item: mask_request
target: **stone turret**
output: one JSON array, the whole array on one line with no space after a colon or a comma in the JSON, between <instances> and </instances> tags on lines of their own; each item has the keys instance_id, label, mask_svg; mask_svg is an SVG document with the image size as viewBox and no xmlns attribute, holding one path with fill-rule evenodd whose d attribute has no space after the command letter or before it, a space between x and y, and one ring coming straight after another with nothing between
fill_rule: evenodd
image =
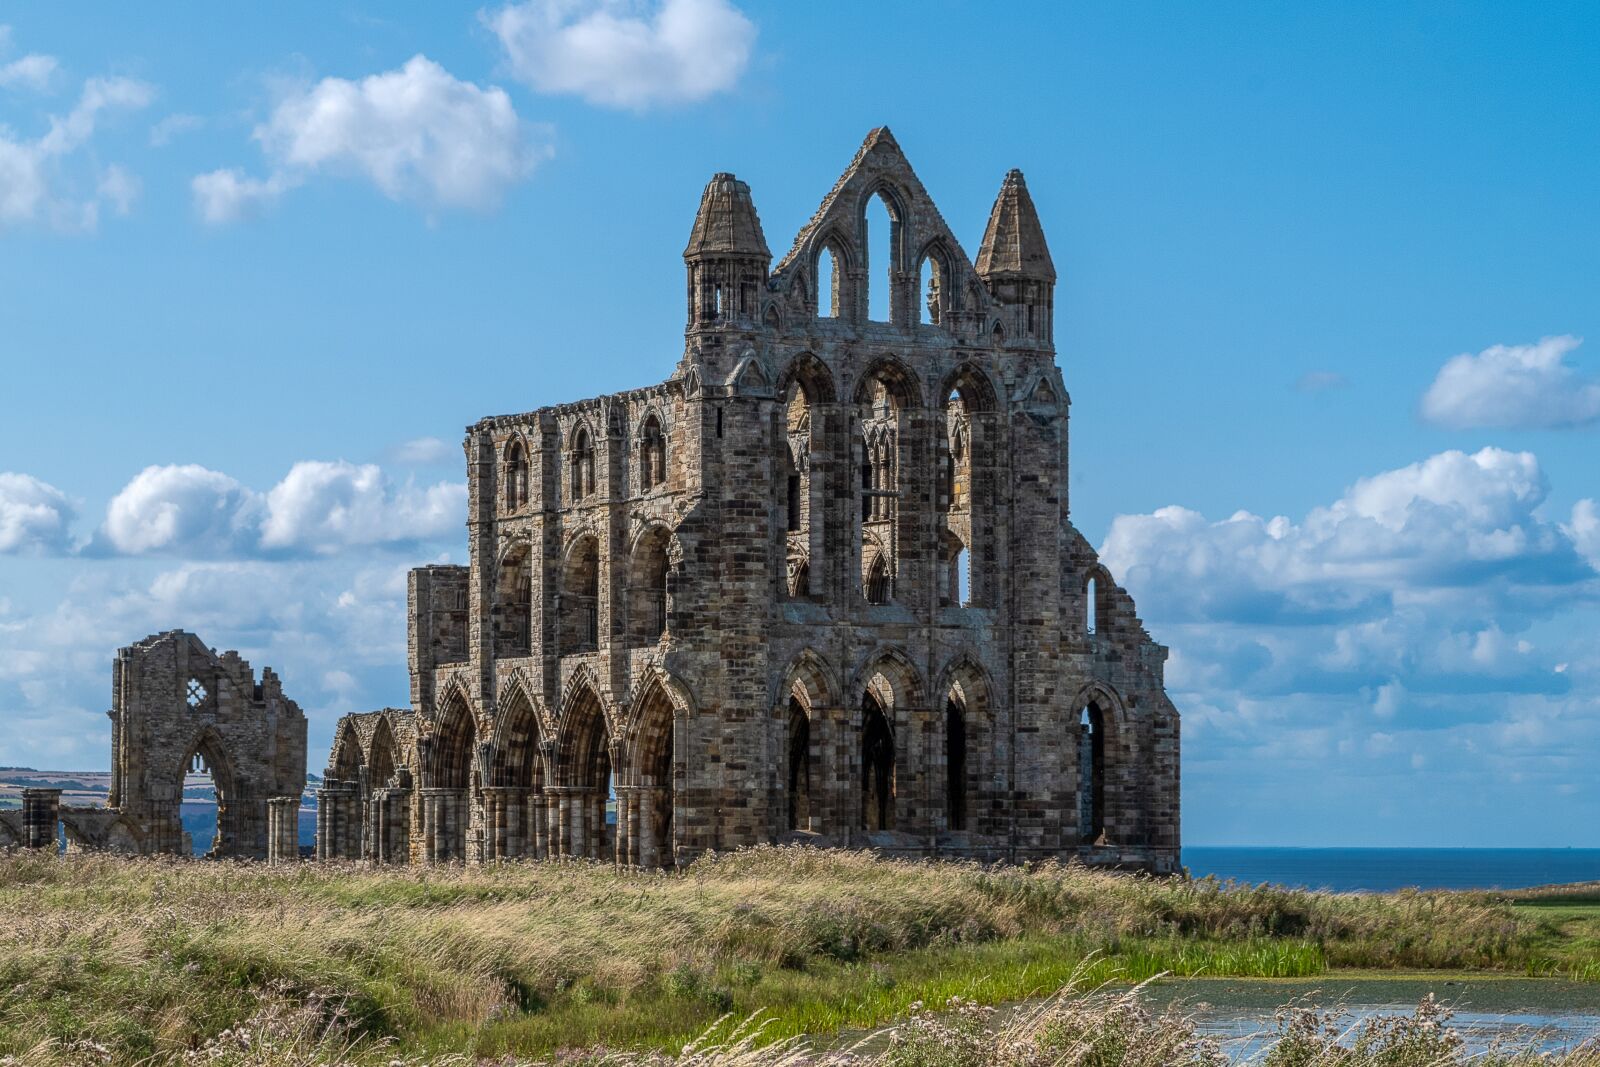
<instances>
[{"instance_id":1,"label":"stone turret","mask_svg":"<svg viewBox=\"0 0 1600 1067\"><path fill-rule=\"evenodd\" d=\"M976 262L976 269L994 299L1010 311L1006 337L1046 349L1052 345L1053 290L1057 276L1038 216L1020 169L1008 172L992 209Z\"/></svg>"},{"instance_id":2,"label":"stone turret","mask_svg":"<svg viewBox=\"0 0 1600 1067\"><path fill-rule=\"evenodd\" d=\"M760 293L765 285L771 257L748 186L730 173L717 173L706 186L684 256L688 273L689 329L753 321L757 313Z\"/></svg>"}]
</instances>

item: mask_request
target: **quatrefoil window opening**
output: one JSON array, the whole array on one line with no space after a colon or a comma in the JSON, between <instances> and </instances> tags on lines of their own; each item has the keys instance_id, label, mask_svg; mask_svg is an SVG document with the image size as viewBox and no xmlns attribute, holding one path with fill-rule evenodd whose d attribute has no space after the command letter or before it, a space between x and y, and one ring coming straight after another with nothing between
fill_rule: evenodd
<instances>
[{"instance_id":1,"label":"quatrefoil window opening","mask_svg":"<svg viewBox=\"0 0 1600 1067\"><path fill-rule=\"evenodd\" d=\"M187 703L190 709L197 709L203 704L207 697L207 691L198 679L191 678L188 683L187 690Z\"/></svg>"}]
</instances>

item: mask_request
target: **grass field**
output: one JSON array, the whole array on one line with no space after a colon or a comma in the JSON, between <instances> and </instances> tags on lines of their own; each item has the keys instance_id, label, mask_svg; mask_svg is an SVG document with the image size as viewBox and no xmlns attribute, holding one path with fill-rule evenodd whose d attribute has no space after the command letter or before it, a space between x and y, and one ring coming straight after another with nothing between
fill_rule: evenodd
<instances>
[{"instance_id":1,"label":"grass field","mask_svg":"<svg viewBox=\"0 0 1600 1067\"><path fill-rule=\"evenodd\" d=\"M1599 979L1600 894L1531 893L1512 900L1481 894L1419 893L1361 897L1118 876L1059 866L986 870L973 865L892 863L848 853L766 848L710 858L675 876L622 871L599 865L513 865L479 868L385 870L307 865L285 867L15 854L0 857L0 1054L49 1059L41 1043L89 1041L114 1063L179 1062L185 1053L281 1017L367 1050L350 1062L394 1053L538 1056L592 1045L675 1050L723 1017L765 1013L760 1042L878 1024L956 995L989 1004L1161 974L1288 978L1338 969L1462 969Z\"/></svg>"}]
</instances>

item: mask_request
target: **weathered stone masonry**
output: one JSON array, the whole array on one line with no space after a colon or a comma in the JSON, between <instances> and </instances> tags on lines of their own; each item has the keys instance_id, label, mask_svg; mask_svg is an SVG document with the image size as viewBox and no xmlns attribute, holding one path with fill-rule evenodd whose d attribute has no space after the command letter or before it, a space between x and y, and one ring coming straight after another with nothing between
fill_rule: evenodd
<instances>
[{"instance_id":1,"label":"weathered stone masonry","mask_svg":"<svg viewBox=\"0 0 1600 1067\"><path fill-rule=\"evenodd\" d=\"M1054 265L1021 173L1005 177L974 265L956 241L887 129L874 130L787 254L774 267L747 185L720 173L706 187L686 251L686 346L673 376L659 386L477 422L467 430L469 567L421 567L409 580L411 705L341 720L320 799L318 855L399 863L579 855L647 866L680 864L707 850L795 839L909 855L1057 858L1175 871L1179 845L1179 717L1162 688L1166 650L1149 639L1129 599L1068 519L1068 395L1053 353ZM887 208L889 263L868 262L868 205ZM869 319L871 286L888 286L889 321Z\"/></svg>"},{"instance_id":2,"label":"weathered stone masonry","mask_svg":"<svg viewBox=\"0 0 1600 1067\"><path fill-rule=\"evenodd\" d=\"M286 860L298 857L298 811L306 777L306 718L297 705L284 696L279 680L269 667L257 682L248 662L231 650L218 655L193 634L169 630L119 650L113 664L112 779L107 807L62 807L59 789L26 789L18 834L0 821L0 847L13 843L55 849L59 825L70 848L192 855L191 841L179 818L186 776L191 769L210 771L218 810L216 835L206 854L215 857Z\"/></svg>"}]
</instances>

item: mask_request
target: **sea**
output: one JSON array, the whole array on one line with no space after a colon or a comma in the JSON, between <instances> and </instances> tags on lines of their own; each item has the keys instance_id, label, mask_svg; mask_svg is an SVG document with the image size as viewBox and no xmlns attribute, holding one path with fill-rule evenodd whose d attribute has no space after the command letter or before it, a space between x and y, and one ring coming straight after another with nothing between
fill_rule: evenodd
<instances>
[{"instance_id":1,"label":"sea","mask_svg":"<svg viewBox=\"0 0 1600 1067\"><path fill-rule=\"evenodd\" d=\"M1184 847L1181 860L1194 877L1214 876L1243 883L1269 883L1296 888L1382 892L1404 889L1518 889L1562 883L1600 882L1600 849L1468 848L1306 848L1284 847L1196 847Z\"/></svg>"}]
</instances>

